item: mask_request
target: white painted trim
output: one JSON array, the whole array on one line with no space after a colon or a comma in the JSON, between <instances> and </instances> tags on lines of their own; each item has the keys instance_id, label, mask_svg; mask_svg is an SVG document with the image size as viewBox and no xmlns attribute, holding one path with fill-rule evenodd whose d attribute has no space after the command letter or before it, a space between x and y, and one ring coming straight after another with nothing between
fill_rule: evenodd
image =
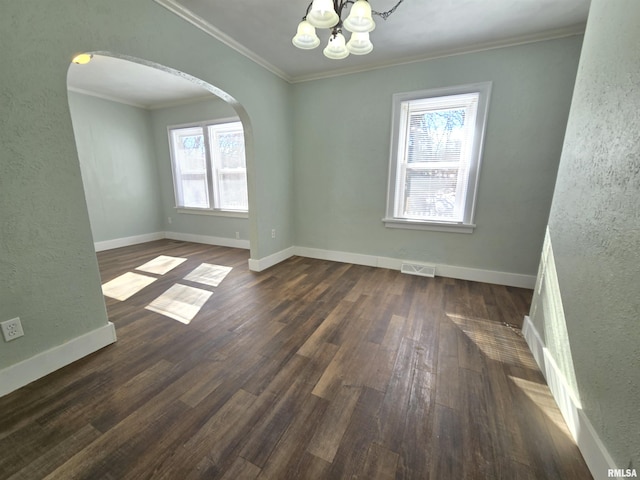
<instances>
[{"instance_id":1,"label":"white painted trim","mask_svg":"<svg viewBox=\"0 0 640 480\"><path fill-rule=\"evenodd\" d=\"M522 332L524 338L531 351L536 362L545 378L547 377L546 369L544 359L544 343L533 323L528 315L524 317Z\"/></svg>"},{"instance_id":2,"label":"white painted trim","mask_svg":"<svg viewBox=\"0 0 640 480\"><path fill-rule=\"evenodd\" d=\"M155 110L187 105L195 103L200 103L210 101L217 101L220 99L210 92L207 92L207 94L202 96L184 98L156 103L150 104L144 108L152 111Z\"/></svg>"},{"instance_id":3,"label":"white painted trim","mask_svg":"<svg viewBox=\"0 0 640 480\"><path fill-rule=\"evenodd\" d=\"M604 478L608 469L621 468L616 466L610 454L600 439L581 406L580 402L576 399L565 378L529 316L525 316L522 330L526 341L538 365L546 379L554 398L565 420L588 467L594 478Z\"/></svg>"},{"instance_id":4,"label":"white painted trim","mask_svg":"<svg viewBox=\"0 0 640 480\"><path fill-rule=\"evenodd\" d=\"M376 62L358 66L335 69L329 71L293 76L282 70L264 59L257 54L178 3L174 0L153 0L157 3L221 42L289 83L298 83L358 73L395 66L421 62L429 60L502 48L584 34L586 24L584 23L533 34L517 36L502 40L473 45L469 45L453 49L433 51L426 54L402 58L398 58L384 62Z\"/></svg>"},{"instance_id":5,"label":"white painted trim","mask_svg":"<svg viewBox=\"0 0 640 480\"><path fill-rule=\"evenodd\" d=\"M480 269L459 266L440 264L427 260L421 260L399 259L377 256L325 250L305 247L295 247L295 255L306 257L361 265L400 270L402 263L428 263L436 266L436 276L440 276L458 279L534 289L536 276Z\"/></svg>"},{"instance_id":6,"label":"white painted trim","mask_svg":"<svg viewBox=\"0 0 640 480\"><path fill-rule=\"evenodd\" d=\"M148 108L147 106L126 100L122 98L114 96L96 92L83 89L71 86L68 86L67 89L72 92L81 95L94 97L103 100L117 103L136 108L147 110Z\"/></svg>"},{"instance_id":7,"label":"white painted trim","mask_svg":"<svg viewBox=\"0 0 640 480\"><path fill-rule=\"evenodd\" d=\"M311 258L397 270L401 270L402 263L428 263L436 266L436 276L440 276L516 287L534 289L536 276L449 265L439 264L426 260L401 259L354 253L328 250L297 246L293 246L281 251L260 259L249 259L249 269L257 272L262 271L295 255ZM158 232L156 233L95 243L96 251L112 249L166 238L176 240L213 245L235 248L250 249L250 240L244 240L176 232Z\"/></svg>"},{"instance_id":8,"label":"white painted trim","mask_svg":"<svg viewBox=\"0 0 640 480\"><path fill-rule=\"evenodd\" d=\"M402 219L385 217L382 220L386 228L432 231L455 233L459 233L472 234L476 226L475 224L435 222L430 222L406 220ZM395 174L390 178L395 179Z\"/></svg>"},{"instance_id":9,"label":"white painted trim","mask_svg":"<svg viewBox=\"0 0 640 480\"><path fill-rule=\"evenodd\" d=\"M283 71L260 57L260 56L217 28L212 25L199 16L184 7L173 0L153 0L157 3L188 22L205 33L215 38L224 44L287 82L291 83L292 78Z\"/></svg>"},{"instance_id":10,"label":"white painted trim","mask_svg":"<svg viewBox=\"0 0 640 480\"><path fill-rule=\"evenodd\" d=\"M390 61L370 63L363 65L332 70L323 72L294 76L290 82L295 84L353 74L409 64L423 62L436 59L481 52L533 43L570 37L584 34L586 23L548 31L530 35L518 36L494 42L488 42L483 44L469 45L458 48L434 51L411 57L399 57Z\"/></svg>"},{"instance_id":11,"label":"white painted trim","mask_svg":"<svg viewBox=\"0 0 640 480\"><path fill-rule=\"evenodd\" d=\"M182 214L193 215L214 216L218 217L237 218L241 218L245 219L249 217L248 211L236 211L224 210L204 209L200 209L179 207L175 207L176 213Z\"/></svg>"},{"instance_id":12,"label":"white painted trim","mask_svg":"<svg viewBox=\"0 0 640 480\"><path fill-rule=\"evenodd\" d=\"M250 248L250 244L249 240L236 239L221 237L217 237L205 235L192 234L176 232L165 232L164 238L170 239L204 244L228 247L235 248L248 249Z\"/></svg>"},{"instance_id":13,"label":"white painted trim","mask_svg":"<svg viewBox=\"0 0 640 480\"><path fill-rule=\"evenodd\" d=\"M253 271L258 272L262 271L283 261L295 255L295 247L290 247L263 258L259 259L249 259L248 264L250 270Z\"/></svg>"},{"instance_id":14,"label":"white painted trim","mask_svg":"<svg viewBox=\"0 0 640 480\"><path fill-rule=\"evenodd\" d=\"M134 245L147 242L164 239L166 234L163 232L156 232L154 233L145 234L134 236L114 239L110 240L95 242L94 245L96 252Z\"/></svg>"},{"instance_id":15,"label":"white painted trim","mask_svg":"<svg viewBox=\"0 0 640 480\"><path fill-rule=\"evenodd\" d=\"M295 254L299 256L310 258L347 263L375 267L379 267L380 258L375 256L346 252L325 250L307 247L299 247L295 247ZM393 267L389 267L395 269L395 262ZM399 265L397 269L399 270L401 266Z\"/></svg>"},{"instance_id":16,"label":"white painted trim","mask_svg":"<svg viewBox=\"0 0 640 480\"><path fill-rule=\"evenodd\" d=\"M436 265L436 275L445 277L502 285L530 289L534 289L536 276L514 273L480 269L450 265Z\"/></svg>"},{"instance_id":17,"label":"white painted trim","mask_svg":"<svg viewBox=\"0 0 640 480\"><path fill-rule=\"evenodd\" d=\"M115 342L116 338L116 332L113 324L109 321L106 325L71 340L63 344L41 353L16 364L10 366L0 371L0 396L3 396L70 364Z\"/></svg>"}]
</instances>

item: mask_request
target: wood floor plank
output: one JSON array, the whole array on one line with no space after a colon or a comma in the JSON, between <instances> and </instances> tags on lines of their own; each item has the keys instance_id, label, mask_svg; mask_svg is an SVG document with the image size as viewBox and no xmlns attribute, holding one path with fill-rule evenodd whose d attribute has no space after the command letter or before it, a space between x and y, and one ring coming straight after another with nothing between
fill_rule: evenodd
<instances>
[{"instance_id":1,"label":"wood floor plank","mask_svg":"<svg viewBox=\"0 0 640 480\"><path fill-rule=\"evenodd\" d=\"M434 426L431 444L433 445L433 453L431 457L429 478L436 479L448 479L463 478L463 463L466 457L466 452L464 452L462 446L460 418L455 410L443 405L436 403L434 410Z\"/></svg>"},{"instance_id":2,"label":"wood floor plank","mask_svg":"<svg viewBox=\"0 0 640 480\"><path fill-rule=\"evenodd\" d=\"M229 470L228 469L222 478L222 480L255 480L261 472L261 469L241 457L237 457Z\"/></svg>"},{"instance_id":3,"label":"wood floor plank","mask_svg":"<svg viewBox=\"0 0 640 480\"><path fill-rule=\"evenodd\" d=\"M263 467L280 438L291 425L300 411L306 399L310 397L311 391L317 380L335 354L336 346L328 345L312 360L298 355L300 367L295 372L285 371L269 385L268 390L278 397L274 405L265 416L261 418L251 432L250 439L244 444L240 455L254 464ZM287 380L291 384L288 388L284 385Z\"/></svg>"},{"instance_id":4,"label":"wood floor plank","mask_svg":"<svg viewBox=\"0 0 640 480\"><path fill-rule=\"evenodd\" d=\"M455 407L458 397L462 394L459 385L458 341L459 331L453 323L445 319L440 322L439 331L437 369L436 394L436 400L439 404L450 407Z\"/></svg>"},{"instance_id":5,"label":"wood floor plank","mask_svg":"<svg viewBox=\"0 0 640 480\"><path fill-rule=\"evenodd\" d=\"M259 477L269 479L304 478L300 475L300 470L307 468L301 466L309 455L306 449L319 424L322 422L329 403L327 400L311 395L302 405L299 412L274 447ZM331 465L325 461L327 468Z\"/></svg>"},{"instance_id":6,"label":"wood floor plank","mask_svg":"<svg viewBox=\"0 0 640 480\"><path fill-rule=\"evenodd\" d=\"M430 465L433 461L432 457L434 448L432 444L432 433L434 426L435 392L435 374L422 370L417 370L414 375L412 382L408 408L406 413L401 442L394 447L394 451L398 452L397 465L397 479L423 478L427 480L430 470Z\"/></svg>"},{"instance_id":7,"label":"wood floor plank","mask_svg":"<svg viewBox=\"0 0 640 480\"><path fill-rule=\"evenodd\" d=\"M381 433L378 442L392 451L403 442L404 429L410 402L411 388L416 372L415 366L416 358L416 343L414 339L403 338L396 359L391 378L385 392L385 396L380 415L380 427Z\"/></svg>"},{"instance_id":8,"label":"wood floor plank","mask_svg":"<svg viewBox=\"0 0 640 480\"><path fill-rule=\"evenodd\" d=\"M362 472L362 474L357 477L365 479L392 480L396 479L396 468L398 463L399 455L376 443L372 443L369 448L366 455L365 462Z\"/></svg>"},{"instance_id":9,"label":"wood floor plank","mask_svg":"<svg viewBox=\"0 0 640 480\"><path fill-rule=\"evenodd\" d=\"M336 395L330 402L328 409L325 413L324 420L316 431L307 448L308 452L330 463L331 463L339 447L362 390L360 387L342 386Z\"/></svg>"},{"instance_id":10,"label":"wood floor plank","mask_svg":"<svg viewBox=\"0 0 640 480\"><path fill-rule=\"evenodd\" d=\"M130 272L161 255L187 259L166 273L148 273L157 280L123 302L105 297L108 314L117 331L119 341L0 399L0 478L104 480L213 479L331 480L350 479L550 479L583 480L591 477L519 329L529 309L532 291L446 278L405 275L396 271L294 256L262 272L249 272L247 250L166 240L105 251L97 255L103 283ZM208 290L213 293L188 325L144 308L176 283ZM232 267L216 288L183 279L203 263Z\"/></svg>"},{"instance_id":11,"label":"wood floor plank","mask_svg":"<svg viewBox=\"0 0 640 480\"><path fill-rule=\"evenodd\" d=\"M383 393L373 389L363 388L347 426L344 434L333 460L329 473L329 478L359 478L364 470L367 458L366 457L372 443L376 442L380 435L380 425L378 421L380 410L384 397Z\"/></svg>"},{"instance_id":12,"label":"wood floor plank","mask_svg":"<svg viewBox=\"0 0 640 480\"><path fill-rule=\"evenodd\" d=\"M406 319L397 315L393 315L390 321L386 332L381 344L376 353L376 357L372 363L375 367L375 371L372 372L367 381L366 386L385 392L390 380L402 337L402 333Z\"/></svg>"}]
</instances>

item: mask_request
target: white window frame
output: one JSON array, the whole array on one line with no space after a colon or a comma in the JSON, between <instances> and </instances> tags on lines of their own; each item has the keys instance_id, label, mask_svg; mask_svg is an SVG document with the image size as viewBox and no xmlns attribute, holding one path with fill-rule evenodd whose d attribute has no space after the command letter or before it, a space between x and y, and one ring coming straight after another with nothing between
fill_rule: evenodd
<instances>
[{"instance_id":1,"label":"white window frame","mask_svg":"<svg viewBox=\"0 0 640 480\"><path fill-rule=\"evenodd\" d=\"M167 129L169 142L172 171L172 176L174 188L175 208L180 213L223 216L244 218L248 218L248 209L226 209L220 207L220 188L218 182L219 173L225 173L219 166L217 160L212 157L210 139L209 127L219 126L230 129L238 123L242 128L242 122L236 117L231 117L202 122L198 122L168 126ZM172 131L188 128L201 128L203 133L206 159L206 180L208 200L210 206L202 208L183 205L178 182L178 166L175 159L173 135ZM245 161L245 168L243 169L246 177L246 158Z\"/></svg>"},{"instance_id":2,"label":"white window frame","mask_svg":"<svg viewBox=\"0 0 640 480\"><path fill-rule=\"evenodd\" d=\"M492 82L483 82L471 84L403 93L393 95L391 146L388 183L386 216L382 219L386 227L410 229L443 231L461 233L472 233L475 227L474 219L480 169ZM471 148L469 166L466 177L458 178L459 182L467 182L466 196L458 198L457 205L462 213L462 219L458 221L449 221L442 219L421 219L402 215L399 207L404 198L405 167L406 143L408 124L406 120L408 104L431 99L442 99L446 97L474 93L479 94L477 106L473 140L469 146Z\"/></svg>"}]
</instances>

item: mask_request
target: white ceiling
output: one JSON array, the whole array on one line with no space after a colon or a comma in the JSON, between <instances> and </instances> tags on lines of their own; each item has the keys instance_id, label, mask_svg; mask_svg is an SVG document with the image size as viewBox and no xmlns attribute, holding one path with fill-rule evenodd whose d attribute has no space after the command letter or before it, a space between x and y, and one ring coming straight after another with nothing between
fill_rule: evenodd
<instances>
[{"instance_id":1,"label":"white ceiling","mask_svg":"<svg viewBox=\"0 0 640 480\"><path fill-rule=\"evenodd\" d=\"M405 0L387 20L375 16L376 28L370 35L375 48L371 54L363 56L351 55L345 60L329 60L321 54L328 37L328 30L318 30L322 46L310 51L299 50L292 45L291 40L309 4L306 0L154 0L161 5L288 81L297 82L430 58L583 33L591 0ZM67 80L70 89L148 108L178 103L210 95L203 87L171 73L107 56L95 55L93 61L83 66L71 64ZM370 0L373 9L382 12L392 8L398 0Z\"/></svg>"},{"instance_id":2,"label":"white ceiling","mask_svg":"<svg viewBox=\"0 0 640 480\"><path fill-rule=\"evenodd\" d=\"M94 55L92 59L88 64L82 65L71 64L67 74L67 83L70 90L124 103L143 108L157 108L186 102L212 95L201 86L180 76L169 73L165 71L136 63L123 59L100 55Z\"/></svg>"},{"instance_id":3,"label":"white ceiling","mask_svg":"<svg viewBox=\"0 0 640 480\"><path fill-rule=\"evenodd\" d=\"M371 54L363 56L351 55L345 60L329 60L321 53L328 39L329 30L317 30L322 44L313 51L299 50L290 43L299 22L305 14L309 2L304 0L154 0L162 5L259 62L288 81L298 81L371 68L378 66L402 63L439 56L574 34L583 32L591 0L405 0L387 20L374 16L377 28L370 34L375 49ZM373 10L383 12L392 9L398 0L369 0Z\"/></svg>"}]
</instances>

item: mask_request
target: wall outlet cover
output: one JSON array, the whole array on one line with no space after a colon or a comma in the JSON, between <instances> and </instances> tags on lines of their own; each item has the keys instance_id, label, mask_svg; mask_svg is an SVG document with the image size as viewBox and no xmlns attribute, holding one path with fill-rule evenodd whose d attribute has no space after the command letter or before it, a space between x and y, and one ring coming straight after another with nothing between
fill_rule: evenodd
<instances>
[{"instance_id":1,"label":"wall outlet cover","mask_svg":"<svg viewBox=\"0 0 640 480\"><path fill-rule=\"evenodd\" d=\"M16 317L16 318L2 322L0 322L0 326L5 340L7 342L14 340L25 335L19 318L20 317Z\"/></svg>"}]
</instances>

